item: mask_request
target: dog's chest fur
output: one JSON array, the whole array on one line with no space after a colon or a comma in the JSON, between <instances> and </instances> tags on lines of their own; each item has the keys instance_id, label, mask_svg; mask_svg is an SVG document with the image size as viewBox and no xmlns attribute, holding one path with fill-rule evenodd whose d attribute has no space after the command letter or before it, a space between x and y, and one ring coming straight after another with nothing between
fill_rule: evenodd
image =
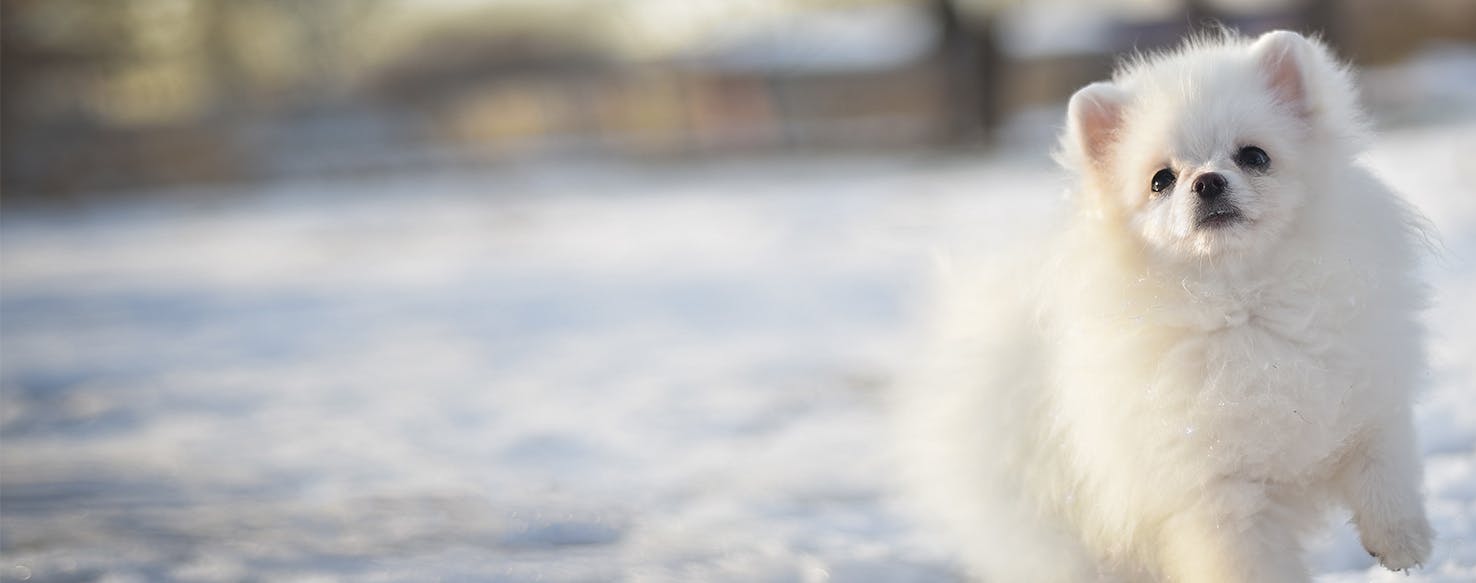
<instances>
[{"instance_id":1,"label":"dog's chest fur","mask_svg":"<svg viewBox=\"0 0 1476 583\"><path fill-rule=\"evenodd\" d=\"M1169 356L1189 365L1181 369L1188 382L1161 389L1182 391L1181 400L1170 406L1185 416L1185 442L1189 448L1199 448L1210 463L1246 476L1281 479L1323 471L1361 423L1350 404L1368 383L1355 350L1349 350L1348 335L1356 333L1358 300L1346 297L1327 297L1327 282L1311 285L1303 280L1267 280L1261 287L1228 294L1222 299L1198 306L1202 315L1219 318L1219 326L1188 328L1174 342Z\"/></svg>"},{"instance_id":2,"label":"dog's chest fur","mask_svg":"<svg viewBox=\"0 0 1476 583\"><path fill-rule=\"evenodd\" d=\"M1315 477L1329 472L1339 452L1363 423L1355 402L1369 385L1359 340L1360 300L1365 278L1354 270L1322 264L1288 264L1255 280L1207 283L1143 279L1123 290L1125 311L1105 311L1106 316L1091 322L1077 340L1095 339L1096 356L1083 363L1066 388L1075 416L1100 415L1102 435L1129 436L1122 444L1167 464L1204 465L1214 474L1280 481ZM1104 384L1112 387L1088 398L1081 395ZM1122 362L1144 361L1140 367L1123 367ZM1071 347L1066 354L1078 354L1085 347Z\"/></svg>"}]
</instances>

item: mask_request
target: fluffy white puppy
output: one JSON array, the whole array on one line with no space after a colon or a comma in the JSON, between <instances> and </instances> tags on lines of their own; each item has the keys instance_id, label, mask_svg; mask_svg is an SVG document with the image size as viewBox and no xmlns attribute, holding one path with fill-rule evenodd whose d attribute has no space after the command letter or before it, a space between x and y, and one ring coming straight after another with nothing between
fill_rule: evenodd
<instances>
[{"instance_id":1,"label":"fluffy white puppy","mask_svg":"<svg viewBox=\"0 0 1476 583\"><path fill-rule=\"evenodd\" d=\"M1418 217L1355 159L1366 133L1348 73L1319 42L1279 30L1250 41L1231 34L1191 41L1175 52L1131 60L1108 82L1090 84L1071 97L1059 158L1075 179L1069 219L1041 239L1008 250L1009 259L977 268L979 282L954 284L925 381L907 387L899 402L910 496L930 513L973 575L990 582L1145 581L1269 583L1309 580L1299 544L1333 506L1349 507L1365 548L1390 570L1413 568L1428 558L1432 535L1421 501L1421 467L1412 429L1411 394L1425 369L1418 312L1426 298L1413 270L1423 241Z\"/></svg>"}]
</instances>

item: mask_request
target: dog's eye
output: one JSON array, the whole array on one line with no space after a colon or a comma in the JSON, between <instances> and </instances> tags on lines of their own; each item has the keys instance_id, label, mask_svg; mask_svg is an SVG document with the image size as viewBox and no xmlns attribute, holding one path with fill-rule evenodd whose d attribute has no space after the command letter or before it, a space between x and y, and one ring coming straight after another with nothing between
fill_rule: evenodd
<instances>
[{"instance_id":1,"label":"dog's eye","mask_svg":"<svg viewBox=\"0 0 1476 583\"><path fill-rule=\"evenodd\" d=\"M1269 165L1270 159L1265 151L1255 146L1247 146L1239 150L1235 157L1235 162L1242 167L1253 169L1264 169Z\"/></svg>"},{"instance_id":2,"label":"dog's eye","mask_svg":"<svg viewBox=\"0 0 1476 583\"><path fill-rule=\"evenodd\" d=\"M1175 180L1175 175L1169 168L1160 169L1152 178L1151 185L1152 192L1159 193L1171 187Z\"/></svg>"}]
</instances>

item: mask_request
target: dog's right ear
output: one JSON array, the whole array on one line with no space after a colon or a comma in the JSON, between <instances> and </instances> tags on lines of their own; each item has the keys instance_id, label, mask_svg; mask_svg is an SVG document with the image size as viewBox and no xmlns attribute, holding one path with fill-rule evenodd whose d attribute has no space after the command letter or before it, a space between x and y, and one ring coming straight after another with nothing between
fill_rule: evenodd
<instances>
[{"instance_id":1,"label":"dog's right ear","mask_svg":"<svg viewBox=\"0 0 1476 583\"><path fill-rule=\"evenodd\" d=\"M1126 94L1117 86L1107 82L1096 82L1078 90L1070 99L1067 115L1067 140L1066 147L1076 161L1098 168L1104 166L1122 120L1123 112L1127 99Z\"/></svg>"},{"instance_id":2,"label":"dog's right ear","mask_svg":"<svg viewBox=\"0 0 1476 583\"><path fill-rule=\"evenodd\" d=\"M1297 116L1305 119L1315 110L1308 94L1306 69L1317 51L1308 39L1294 32L1279 30L1263 34L1252 44L1251 50L1256 57L1267 84L1273 95L1292 110Z\"/></svg>"}]
</instances>

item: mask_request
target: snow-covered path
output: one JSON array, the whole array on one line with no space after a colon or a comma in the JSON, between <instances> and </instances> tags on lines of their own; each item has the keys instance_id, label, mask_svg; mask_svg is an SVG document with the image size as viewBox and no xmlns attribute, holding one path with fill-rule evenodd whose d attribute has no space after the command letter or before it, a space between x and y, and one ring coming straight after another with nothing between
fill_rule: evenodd
<instances>
[{"instance_id":1,"label":"snow-covered path","mask_svg":"<svg viewBox=\"0 0 1476 583\"><path fill-rule=\"evenodd\" d=\"M413 580L602 581L951 581L957 576L888 501L881 397L906 365L931 247L992 237L1051 205L1062 180L1042 159L824 159L669 168L587 167L264 187L223 197L206 192L91 204L69 210L7 210L0 220L0 560L0 580L64 581ZM1439 544L1430 567L1400 582L1476 580L1476 213L1476 124L1393 131L1381 140L1370 162L1429 215L1444 237L1447 255L1428 269L1441 301L1429 314L1436 367L1419 413ZM1380 577L1345 526L1315 552L1323 581L1354 582Z\"/></svg>"}]
</instances>

